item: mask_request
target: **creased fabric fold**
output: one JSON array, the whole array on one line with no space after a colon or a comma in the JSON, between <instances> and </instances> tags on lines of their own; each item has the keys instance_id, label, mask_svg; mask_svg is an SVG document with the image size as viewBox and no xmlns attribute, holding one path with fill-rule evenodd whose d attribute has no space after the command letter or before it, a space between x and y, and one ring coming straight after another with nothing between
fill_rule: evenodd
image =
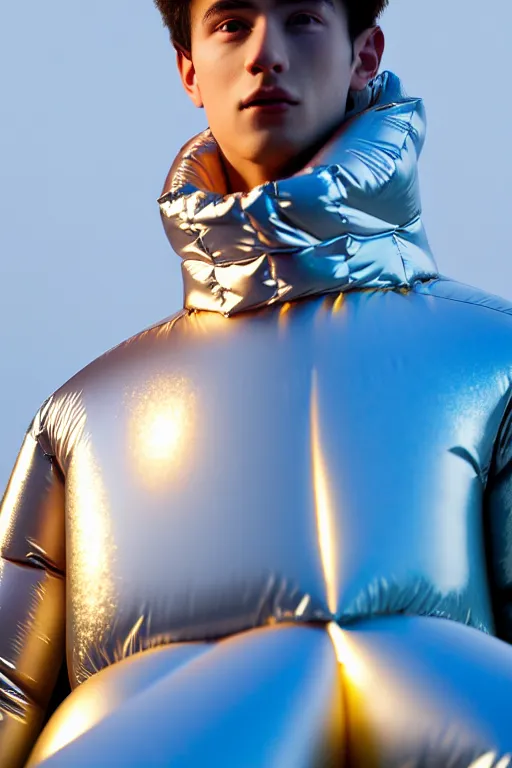
<instances>
[{"instance_id":1,"label":"creased fabric fold","mask_svg":"<svg viewBox=\"0 0 512 768\"><path fill-rule=\"evenodd\" d=\"M353 107L340 129L308 166L292 177L260 185L247 193L228 193L218 145L209 129L198 135L182 148L171 170L159 204L167 237L181 258L184 283L184 301L186 309L209 310L229 315L282 301L357 288L405 289L417 281L437 277L438 273L421 220L421 205L416 165L425 139L425 115L422 100L405 96L399 79L388 71L375 79L364 91L353 95Z\"/></svg>"}]
</instances>

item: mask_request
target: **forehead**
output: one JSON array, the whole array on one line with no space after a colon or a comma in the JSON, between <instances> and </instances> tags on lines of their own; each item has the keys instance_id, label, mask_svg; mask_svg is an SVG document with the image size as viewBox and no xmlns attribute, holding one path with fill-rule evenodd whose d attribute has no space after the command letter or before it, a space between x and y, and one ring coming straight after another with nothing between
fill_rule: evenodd
<instances>
[{"instance_id":1,"label":"forehead","mask_svg":"<svg viewBox=\"0 0 512 768\"><path fill-rule=\"evenodd\" d=\"M213 17L220 14L240 10L252 10L258 12L267 12L280 7L302 6L306 5L324 7L334 10L339 7L339 0L191 0L191 14L193 21L201 23L206 23Z\"/></svg>"}]
</instances>

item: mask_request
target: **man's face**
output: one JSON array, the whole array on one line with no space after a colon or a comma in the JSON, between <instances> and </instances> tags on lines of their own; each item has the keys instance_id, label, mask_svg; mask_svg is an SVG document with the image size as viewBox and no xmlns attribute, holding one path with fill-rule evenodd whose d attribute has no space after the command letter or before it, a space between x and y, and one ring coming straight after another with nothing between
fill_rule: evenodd
<instances>
[{"instance_id":1,"label":"man's face","mask_svg":"<svg viewBox=\"0 0 512 768\"><path fill-rule=\"evenodd\" d=\"M191 61L181 58L180 71L186 89L197 106L204 106L211 130L229 164L245 178L259 178L249 169L260 168L262 181L276 178L281 170L293 164L293 160L327 136L343 119L349 89L353 83L356 68L361 62L349 36L346 12L338 0L191 0L191 24L192 40Z\"/></svg>"}]
</instances>

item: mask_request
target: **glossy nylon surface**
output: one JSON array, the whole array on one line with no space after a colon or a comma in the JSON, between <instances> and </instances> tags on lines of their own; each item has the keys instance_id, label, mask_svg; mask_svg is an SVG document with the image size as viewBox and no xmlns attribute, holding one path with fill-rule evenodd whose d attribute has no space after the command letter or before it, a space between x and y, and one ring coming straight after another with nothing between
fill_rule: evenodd
<instances>
[{"instance_id":1,"label":"glossy nylon surface","mask_svg":"<svg viewBox=\"0 0 512 768\"><path fill-rule=\"evenodd\" d=\"M351 290L358 287L399 288L438 274L420 218L421 208L417 176L417 160L425 139L425 116L422 100L405 97L399 79L391 73L382 73L364 92L354 93L355 106L337 133L307 167L291 178L265 184L246 194L227 194L217 143L208 129L183 147L169 174L160 204L165 230L174 249L182 256L185 308L217 311L229 315L248 309L327 292Z\"/></svg>"},{"instance_id":2,"label":"glossy nylon surface","mask_svg":"<svg viewBox=\"0 0 512 768\"><path fill-rule=\"evenodd\" d=\"M340 626L350 633L372 616L407 614L428 616L435 626L470 625L453 629L468 659L452 682L463 698L465 680L486 678L486 665L478 673L474 642L484 644L490 666L512 657L511 648L485 632L511 640L512 541L510 398L512 307L502 300L438 276L421 224L416 161L425 135L422 102L404 98L396 78L385 74L359 99L360 112L322 153L328 161L277 185L273 200L266 185L243 198L196 191L202 177L214 186L215 156L204 136L179 156L161 205L167 230L184 261L186 305L216 311L184 311L128 340L81 371L48 399L30 427L3 501L0 518L0 758L10 768L22 765L34 741L66 647L73 693L65 706L89 722L86 681L115 674L106 722L129 723L133 696L156 694L168 671L150 660L157 648L187 654L180 644L226 642L221 656L231 670L231 637L279 624L310 633L289 635L289 653L302 653L294 695L304 704L313 666L328 657L325 627ZM512 748L493 726L509 688L505 672L499 695L483 704L481 728L471 727L462 754L503 756ZM313 688L307 718L314 743L331 723L331 698ZM375 765L401 765L385 727L369 719L377 741ZM251 212L251 243L259 248L256 259L240 257L247 220L230 214L259 199L258 220ZM400 659L402 642L413 650L417 639L403 615L392 620ZM235 270L229 286L215 263L217 248ZM368 708L369 687L351 708L350 722ZM446 720L459 733L457 709L446 704ZM309 232L307 247L289 248L294 225L301 244ZM146 668L136 675L130 657L139 652ZM348 743L340 718L332 743ZM442 636L429 652L436 664L443 653ZM251 699L247 689L232 700L235 709ZM55 737L51 722L35 753ZM304 765L315 764L315 753L303 746ZM288 709L275 727L288 734ZM147 701L176 707L168 695ZM423 705L421 675L415 696L420 710ZM274 278L259 274L260 259L267 265ZM284 747L274 765L287 766ZM286 218L281 210L285 190L289 204ZM189 664L207 664L208 653Z\"/></svg>"},{"instance_id":3,"label":"glossy nylon surface","mask_svg":"<svg viewBox=\"0 0 512 768\"><path fill-rule=\"evenodd\" d=\"M136 655L93 676L68 699L44 733L29 762L28 768L66 768L70 766L180 768L215 765L237 768L327 768L410 768L507 768L511 767L509 699L512 682L509 647L492 637L452 622L418 617L390 617L363 621L346 631L333 624L320 628L285 625L254 630L211 644L178 644Z\"/></svg>"}]
</instances>

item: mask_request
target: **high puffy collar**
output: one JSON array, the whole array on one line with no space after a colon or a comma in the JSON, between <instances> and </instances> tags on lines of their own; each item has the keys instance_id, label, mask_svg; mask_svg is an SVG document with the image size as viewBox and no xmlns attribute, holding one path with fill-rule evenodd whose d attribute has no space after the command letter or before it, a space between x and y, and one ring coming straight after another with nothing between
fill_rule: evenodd
<instances>
[{"instance_id":1,"label":"high puffy collar","mask_svg":"<svg viewBox=\"0 0 512 768\"><path fill-rule=\"evenodd\" d=\"M364 91L352 93L353 106L338 132L306 167L292 177L259 185L247 193L228 193L217 142L208 128L183 146L169 173L163 196L158 200L166 233L174 250L181 256L184 285L184 304L187 309L216 311L228 315L276 303L319 294L365 288L384 289L409 288L416 280L427 280L439 275L422 225L417 162L425 139L425 114L422 99L405 97L399 79L388 71L375 78Z\"/></svg>"}]
</instances>

